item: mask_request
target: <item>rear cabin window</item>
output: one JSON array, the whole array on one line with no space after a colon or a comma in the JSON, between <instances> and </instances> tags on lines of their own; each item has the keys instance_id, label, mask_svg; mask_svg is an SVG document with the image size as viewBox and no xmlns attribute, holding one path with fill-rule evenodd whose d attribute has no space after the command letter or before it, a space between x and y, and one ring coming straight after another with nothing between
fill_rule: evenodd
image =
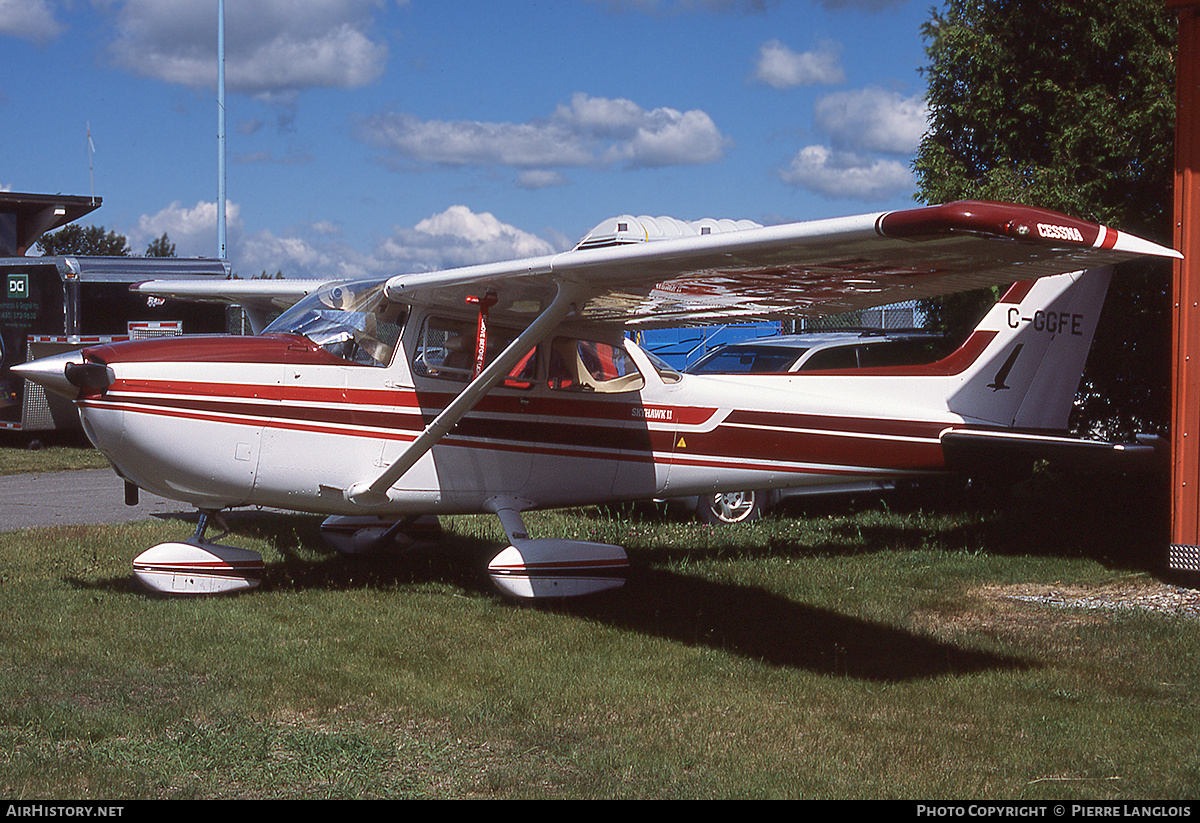
<instances>
[{"instance_id":1,"label":"rear cabin window","mask_svg":"<svg viewBox=\"0 0 1200 823\"><path fill-rule=\"evenodd\" d=\"M580 392L613 393L639 390L645 386L645 379L623 347L574 338L557 338L552 341L549 362L549 387L556 390Z\"/></svg>"}]
</instances>

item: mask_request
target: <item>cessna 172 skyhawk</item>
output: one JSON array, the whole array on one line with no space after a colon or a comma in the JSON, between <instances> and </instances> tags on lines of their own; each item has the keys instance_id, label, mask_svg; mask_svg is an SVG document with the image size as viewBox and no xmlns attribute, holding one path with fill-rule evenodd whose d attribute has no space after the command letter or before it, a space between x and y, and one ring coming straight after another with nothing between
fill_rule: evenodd
<instances>
[{"instance_id":1,"label":"cessna 172 skyhawk","mask_svg":"<svg viewBox=\"0 0 1200 823\"><path fill-rule=\"evenodd\" d=\"M87 435L129 484L197 507L203 515L194 538L151 548L135 560L135 573L154 589L186 594L257 586L263 563L257 554L207 541L208 516L230 507L261 506L323 514L382 533L388 524L425 514L488 512L498 515L511 544L488 565L491 577L508 594L529 597L583 594L621 585L628 561L621 547L527 535L523 510L828 482L833 478L908 477L946 471L948 450L976 442L1063 443L1045 432L1063 430L1098 314L1106 274L1088 271L1140 256L1179 257L1168 248L1079 219L1016 205L964 202L904 211L766 227L749 223L620 217L601 224L574 249L557 255L362 282L241 281L212 284L149 283L136 288L162 297L221 298L253 308L263 302L292 306L256 336L183 337L103 345L17 367L14 371L76 400ZM624 338L630 328L845 311L1002 283L1014 284L957 352L929 366L728 377L681 375Z\"/></svg>"}]
</instances>

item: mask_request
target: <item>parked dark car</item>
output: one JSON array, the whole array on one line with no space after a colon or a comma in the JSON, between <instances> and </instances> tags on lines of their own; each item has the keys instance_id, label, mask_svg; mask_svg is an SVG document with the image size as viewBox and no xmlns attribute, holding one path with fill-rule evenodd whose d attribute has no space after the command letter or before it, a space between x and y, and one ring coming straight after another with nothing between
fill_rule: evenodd
<instances>
[{"instance_id":1,"label":"parked dark car","mask_svg":"<svg viewBox=\"0 0 1200 823\"><path fill-rule=\"evenodd\" d=\"M718 346L685 369L685 373L707 375L765 373L792 373L832 369L852 369L934 362L950 353L954 346L941 335L918 330L845 330L802 333L761 338ZM756 519L785 499L803 496L893 491L897 483L890 480L864 480L779 489L732 492L672 500L691 508L701 521L712 524L747 522Z\"/></svg>"},{"instance_id":2,"label":"parked dark car","mask_svg":"<svg viewBox=\"0 0 1200 823\"><path fill-rule=\"evenodd\" d=\"M691 374L724 374L783 373L831 369L863 368L931 362L949 353L949 347L944 337L934 333L913 330L895 331L856 330L800 333L762 338L723 345L712 350L683 370Z\"/></svg>"}]
</instances>

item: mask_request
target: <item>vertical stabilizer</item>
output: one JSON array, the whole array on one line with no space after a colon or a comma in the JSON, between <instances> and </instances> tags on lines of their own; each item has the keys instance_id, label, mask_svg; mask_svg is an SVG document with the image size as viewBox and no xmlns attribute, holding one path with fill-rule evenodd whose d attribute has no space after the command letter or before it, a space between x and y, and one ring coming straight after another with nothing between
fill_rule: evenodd
<instances>
[{"instance_id":1,"label":"vertical stabilizer","mask_svg":"<svg viewBox=\"0 0 1200 823\"><path fill-rule=\"evenodd\" d=\"M972 421L999 426L1043 430L1065 430L1111 277L1111 267L1065 274L1014 284L989 312L958 353L971 349L979 352L971 364L957 376L961 384L951 392L949 409Z\"/></svg>"}]
</instances>

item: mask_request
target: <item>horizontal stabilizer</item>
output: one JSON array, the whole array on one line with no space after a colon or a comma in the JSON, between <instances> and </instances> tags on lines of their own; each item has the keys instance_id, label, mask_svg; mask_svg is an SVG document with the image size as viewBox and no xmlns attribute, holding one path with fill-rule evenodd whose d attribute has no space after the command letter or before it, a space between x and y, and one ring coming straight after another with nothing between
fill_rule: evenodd
<instances>
[{"instance_id":1,"label":"horizontal stabilizer","mask_svg":"<svg viewBox=\"0 0 1200 823\"><path fill-rule=\"evenodd\" d=\"M986 430L948 429L940 435L947 466L957 471L969 471L980 466L1003 465L1014 460L1033 460L1044 459L1065 468L1116 471L1154 471L1166 468L1168 453L1166 439L1153 436L1139 436L1135 443L1120 443L1033 432Z\"/></svg>"}]
</instances>

